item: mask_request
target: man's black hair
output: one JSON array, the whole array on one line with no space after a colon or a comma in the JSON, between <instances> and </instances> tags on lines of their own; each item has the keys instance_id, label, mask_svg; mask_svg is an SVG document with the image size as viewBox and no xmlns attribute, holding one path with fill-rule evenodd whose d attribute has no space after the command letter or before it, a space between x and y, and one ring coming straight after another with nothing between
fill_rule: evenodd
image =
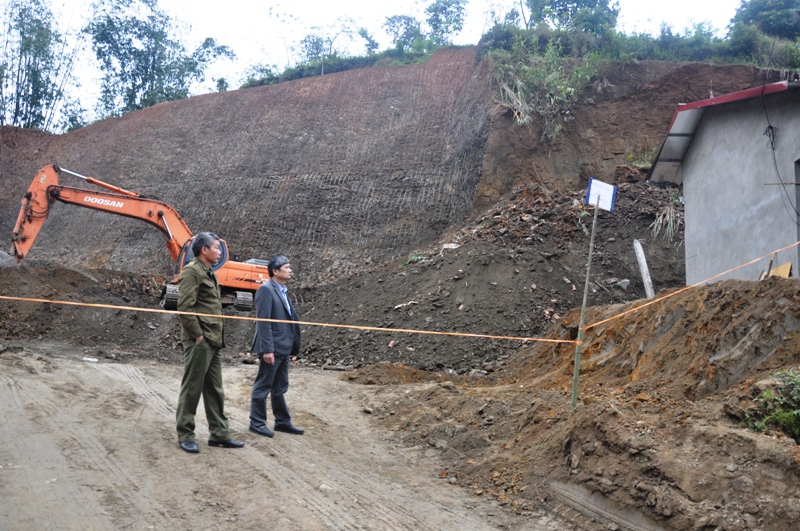
<instances>
[{"instance_id":1,"label":"man's black hair","mask_svg":"<svg viewBox=\"0 0 800 531\"><path fill-rule=\"evenodd\" d=\"M269 259L268 264L267 264L269 276L272 277L274 276L274 270L279 269L290 262L286 256L282 255L278 255Z\"/></svg>"}]
</instances>

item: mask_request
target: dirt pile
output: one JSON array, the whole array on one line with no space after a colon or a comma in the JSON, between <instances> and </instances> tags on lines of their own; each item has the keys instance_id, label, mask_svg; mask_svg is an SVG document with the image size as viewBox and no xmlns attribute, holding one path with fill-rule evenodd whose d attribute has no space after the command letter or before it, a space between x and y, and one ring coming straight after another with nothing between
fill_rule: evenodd
<instances>
[{"instance_id":1,"label":"dirt pile","mask_svg":"<svg viewBox=\"0 0 800 531\"><path fill-rule=\"evenodd\" d=\"M39 340L47 342L62 342L84 350L91 357L122 361L133 358L149 358L178 363L183 361L183 351L180 342L180 326L176 316L162 313L147 313L88 306L76 306L37 302L23 302L0 300L0 338L7 340ZM3 268L0 277L0 295L14 297L160 310L158 302L164 281L162 277L104 270L79 271L57 266L35 266L24 264L20 267ZM224 353L227 363L240 363L252 340L253 326L249 321L229 320L226 326L226 342L228 346ZM226 309L226 314L235 315L235 310Z\"/></svg>"},{"instance_id":2,"label":"dirt pile","mask_svg":"<svg viewBox=\"0 0 800 531\"><path fill-rule=\"evenodd\" d=\"M797 370L800 360L800 281L774 278L764 282L727 281L686 292L589 330L581 367L581 403L574 414L568 409L575 347L542 345L524 349L488 378L450 381L442 374L438 383L420 384L414 391L400 394L388 385L374 405L375 414L413 443L426 443L441 449L451 466L441 473L482 496L490 496L522 513L545 499L575 507L605 523L598 529L608 529L609 521L623 529L724 529L728 530L787 529L800 515L800 454L796 442L778 432L756 433L745 428L742 421L767 384L759 383L778 370ZM643 303L592 308L587 321L596 322ZM346 375L349 380L381 383L384 365ZM564 321L574 325L578 313L573 311ZM560 337L560 327L554 327L549 336ZM388 375L399 380L397 366Z\"/></svg>"},{"instance_id":3,"label":"dirt pile","mask_svg":"<svg viewBox=\"0 0 800 531\"><path fill-rule=\"evenodd\" d=\"M401 263L380 267L319 290L302 290L298 295L303 320L371 326L526 337L539 336L564 319L570 309L581 306L592 216L583 204L585 192L558 192L539 187L517 189L508 199L483 212L461 229L449 231L437 243L414 252ZM633 248L633 239L644 240L648 264L656 289L683 286L681 231L673 243L652 235L650 226L675 190L658 188L641 181L620 184L615 211L599 215L589 301L593 305L619 303L643 298L645 294ZM460 374L471 371L481 374L492 372L521 347L519 342L412 335L307 327L304 331L305 353L300 361L328 365L359 366L386 360L428 370L452 370Z\"/></svg>"},{"instance_id":4,"label":"dirt pile","mask_svg":"<svg viewBox=\"0 0 800 531\"><path fill-rule=\"evenodd\" d=\"M2 300L0 304L0 332L4 339L37 339L49 341L67 341L101 354L132 346L132 352L155 349L159 341L152 332L163 325L161 316L98 308L48 304L48 303L13 302ZM164 278L148 277L102 270L91 273L77 271L55 266L41 267L24 265L20 268L4 268L0 279L0 295L6 296L121 306L139 306L155 308Z\"/></svg>"}]
</instances>

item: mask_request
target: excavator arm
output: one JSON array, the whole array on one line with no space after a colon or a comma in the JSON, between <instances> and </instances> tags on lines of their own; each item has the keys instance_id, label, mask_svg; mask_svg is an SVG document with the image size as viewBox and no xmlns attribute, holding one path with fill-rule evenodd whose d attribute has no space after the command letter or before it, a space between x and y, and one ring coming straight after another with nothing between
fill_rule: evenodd
<instances>
[{"instance_id":1,"label":"excavator arm","mask_svg":"<svg viewBox=\"0 0 800 531\"><path fill-rule=\"evenodd\" d=\"M194 235L177 212L169 205L160 201L143 197L138 193L128 191L89 177L48 165L41 169L37 174L24 197L12 236L12 254L19 263L25 258L32 247L50 211L50 206L56 201L141 220L159 229L166 237L166 246L175 263L183 246ZM60 185L58 178L60 170L73 175L110 191L88 190Z\"/></svg>"},{"instance_id":2,"label":"excavator arm","mask_svg":"<svg viewBox=\"0 0 800 531\"><path fill-rule=\"evenodd\" d=\"M11 253L19 264L29 253L55 201L141 220L157 228L166 237L166 245L175 266L173 282L177 282L178 274L191 258L190 241L194 235L174 208L167 204L86 176L49 164L39 171L23 198L19 214L13 231ZM229 259L227 244L222 240L224 250L222 259L212 267L218 278L222 291L223 305L232 304L239 310L248 311L252 308L253 294L262 283L269 280L268 269L265 261L252 259L243 263ZM105 191L89 190L59 185L59 172L67 173L84 180L88 183L101 187ZM164 308L171 310L177 309L178 289L177 284L168 284L164 289Z\"/></svg>"}]
</instances>

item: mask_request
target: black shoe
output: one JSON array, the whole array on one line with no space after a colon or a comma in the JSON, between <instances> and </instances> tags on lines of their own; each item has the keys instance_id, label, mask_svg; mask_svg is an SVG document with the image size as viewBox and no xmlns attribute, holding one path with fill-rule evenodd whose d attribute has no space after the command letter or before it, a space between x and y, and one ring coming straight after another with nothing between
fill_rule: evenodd
<instances>
[{"instance_id":1,"label":"black shoe","mask_svg":"<svg viewBox=\"0 0 800 531\"><path fill-rule=\"evenodd\" d=\"M230 439L231 440L224 441L208 440L208 444L209 446L229 448L241 448L245 446L244 442L237 441Z\"/></svg>"},{"instance_id":2,"label":"black shoe","mask_svg":"<svg viewBox=\"0 0 800 531\"><path fill-rule=\"evenodd\" d=\"M298 428L291 424L275 424L273 428L276 431L286 432L287 433L301 435L304 433L304 429Z\"/></svg>"},{"instance_id":3,"label":"black shoe","mask_svg":"<svg viewBox=\"0 0 800 531\"><path fill-rule=\"evenodd\" d=\"M189 453L199 453L199 447L195 441L189 441L185 442L180 442L179 445L181 449Z\"/></svg>"},{"instance_id":4,"label":"black shoe","mask_svg":"<svg viewBox=\"0 0 800 531\"><path fill-rule=\"evenodd\" d=\"M273 432L266 426L256 427L250 426L249 431L256 434L268 437L273 437Z\"/></svg>"}]
</instances>

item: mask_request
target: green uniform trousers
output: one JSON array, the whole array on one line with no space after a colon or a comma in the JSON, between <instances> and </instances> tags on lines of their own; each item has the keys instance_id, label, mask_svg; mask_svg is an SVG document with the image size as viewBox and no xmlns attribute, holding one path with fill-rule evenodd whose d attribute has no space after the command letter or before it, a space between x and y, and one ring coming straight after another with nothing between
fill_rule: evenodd
<instances>
[{"instance_id":1,"label":"green uniform trousers","mask_svg":"<svg viewBox=\"0 0 800 531\"><path fill-rule=\"evenodd\" d=\"M177 428L179 442L195 441L195 416L201 395L202 395L205 411L209 426L210 440L226 441L231 439L227 417L224 413L224 396L222 375L221 348L212 346L204 339L198 346L193 339L182 342L185 354L185 365L176 414Z\"/></svg>"}]
</instances>

